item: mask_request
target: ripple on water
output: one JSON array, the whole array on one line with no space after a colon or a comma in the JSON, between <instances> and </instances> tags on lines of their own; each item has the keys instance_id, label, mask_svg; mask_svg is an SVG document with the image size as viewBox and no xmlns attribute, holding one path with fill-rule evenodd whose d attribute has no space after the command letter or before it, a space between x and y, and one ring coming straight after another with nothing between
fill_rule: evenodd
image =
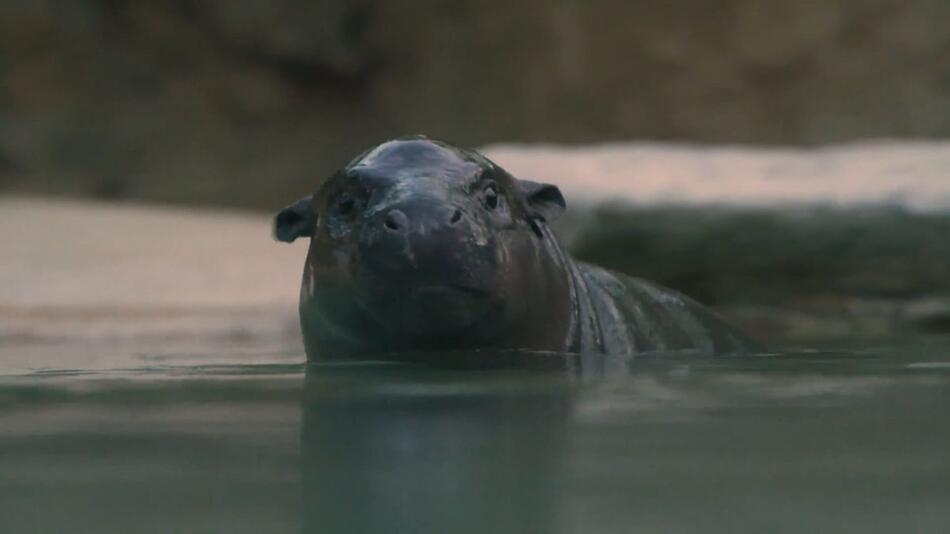
<instances>
[{"instance_id":1,"label":"ripple on water","mask_svg":"<svg viewBox=\"0 0 950 534\"><path fill-rule=\"evenodd\" d=\"M106 360L123 365L28 370L0 377L0 532L165 532L169 531L294 532L408 531L523 532L539 527L546 532L643 532L840 531L843 524L855 532L936 531L950 522L950 424L944 414L950 402L950 352L933 346L846 352L805 352L722 358L683 354L655 354L631 360L590 358L580 363L576 355L533 353L520 362L517 353L489 354L490 369L478 369L473 354L390 355L383 361L304 363L301 353L230 351L145 351L162 357Z\"/></svg>"}]
</instances>

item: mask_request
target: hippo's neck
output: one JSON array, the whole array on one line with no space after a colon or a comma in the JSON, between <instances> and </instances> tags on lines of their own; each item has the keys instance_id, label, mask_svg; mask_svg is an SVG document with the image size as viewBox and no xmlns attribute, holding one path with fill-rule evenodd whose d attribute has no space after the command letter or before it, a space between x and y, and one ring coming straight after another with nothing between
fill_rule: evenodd
<instances>
[{"instance_id":1,"label":"hippo's neck","mask_svg":"<svg viewBox=\"0 0 950 534\"><path fill-rule=\"evenodd\" d=\"M540 225L549 252L554 260L567 276L571 316L563 347L564 351L574 353L599 353L604 351L603 341L597 316L586 281L576 263L563 249L557 238L547 225Z\"/></svg>"}]
</instances>

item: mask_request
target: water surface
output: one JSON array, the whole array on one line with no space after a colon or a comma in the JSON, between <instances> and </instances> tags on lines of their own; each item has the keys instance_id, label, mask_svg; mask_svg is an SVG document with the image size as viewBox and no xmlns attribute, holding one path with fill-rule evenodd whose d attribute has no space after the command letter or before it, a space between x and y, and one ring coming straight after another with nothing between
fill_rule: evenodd
<instances>
[{"instance_id":1,"label":"water surface","mask_svg":"<svg viewBox=\"0 0 950 534\"><path fill-rule=\"evenodd\" d=\"M660 353L631 360L548 354L482 354L492 364L484 369L472 355L432 355L383 361L305 366L297 352L147 353L86 369L5 369L0 387L0 532L740 532L943 532L950 527L950 342L937 340L834 352L802 352L721 359Z\"/></svg>"}]
</instances>

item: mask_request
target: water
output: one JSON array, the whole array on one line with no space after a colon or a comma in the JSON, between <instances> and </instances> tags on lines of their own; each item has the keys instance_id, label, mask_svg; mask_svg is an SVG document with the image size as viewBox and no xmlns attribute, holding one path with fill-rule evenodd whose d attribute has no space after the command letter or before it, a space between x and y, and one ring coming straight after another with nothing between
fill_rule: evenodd
<instances>
[{"instance_id":1,"label":"water","mask_svg":"<svg viewBox=\"0 0 950 534\"><path fill-rule=\"evenodd\" d=\"M86 369L5 370L0 387L0 532L413 532L947 532L950 523L950 342L939 340L835 352L805 352L716 359L673 353L626 360L543 354L482 354L492 365L482 369L474 355L440 355L441 368L402 360L305 366L296 352L145 354Z\"/></svg>"}]
</instances>

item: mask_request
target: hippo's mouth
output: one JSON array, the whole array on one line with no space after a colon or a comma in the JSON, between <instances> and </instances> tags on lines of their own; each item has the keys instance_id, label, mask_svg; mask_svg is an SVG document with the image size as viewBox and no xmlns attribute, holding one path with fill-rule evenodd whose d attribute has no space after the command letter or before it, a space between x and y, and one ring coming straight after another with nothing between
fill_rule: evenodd
<instances>
[{"instance_id":1,"label":"hippo's mouth","mask_svg":"<svg viewBox=\"0 0 950 534\"><path fill-rule=\"evenodd\" d=\"M471 285L454 283L439 283L405 287L397 294L364 294L359 299L361 307L381 325L388 330L417 336L442 335L466 331L482 321L499 307L499 302L488 289Z\"/></svg>"},{"instance_id":2,"label":"hippo's mouth","mask_svg":"<svg viewBox=\"0 0 950 534\"><path fill-rule=\"evenodd\" d=\"M446 284L442 285L429 285L417 287L410 290L410 298L425 298L435 296L450 296L454 294L468 295L474 297L489 297L489 291L485 289L481 288L458 284Z\"/></svg>"}]
</instances>

